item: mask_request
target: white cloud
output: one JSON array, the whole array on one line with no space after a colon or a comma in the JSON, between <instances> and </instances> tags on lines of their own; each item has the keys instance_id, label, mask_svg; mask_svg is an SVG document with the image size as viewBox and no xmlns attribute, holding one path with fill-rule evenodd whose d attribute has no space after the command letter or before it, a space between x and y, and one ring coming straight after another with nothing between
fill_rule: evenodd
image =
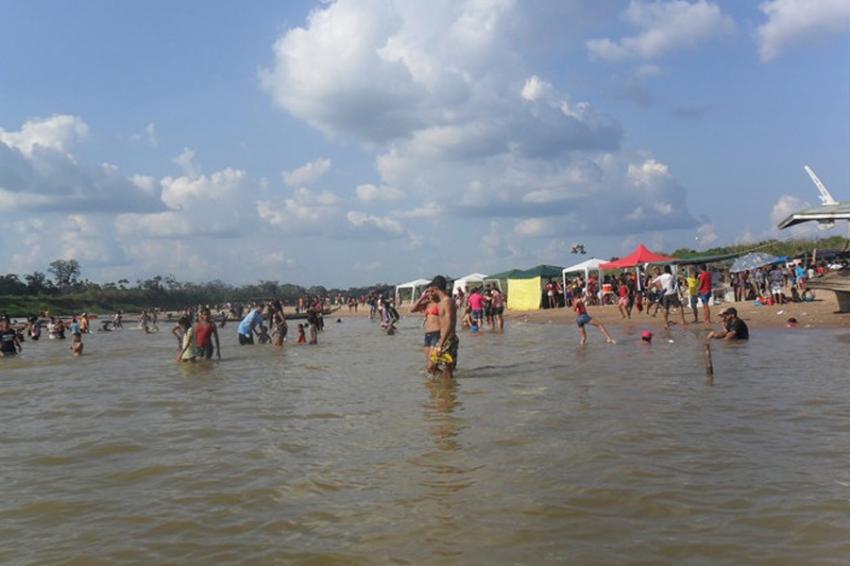
<instances>
[{"instance_id":1,"label":"white cloud","mask_svg":"<svg viewBox=\"0 0 850 566\"><path fill-rule=\"evenodd\" d=\"M119 235L155 239L185 237L236 237L242 235L245 226L256 222L257 216L252 199L244 197L258 193L257 183L245 171L227 168L209 175L166 177L160 180L158 184L161 189L161 201L168 207L166 211L154 214L123 214L118 216L115 223ZM152 178L135 176L134 180L146 190L156 190L157 184Z\"/></svg>"},{"instance_id":2,"label":"white cloud","mask_svg":"<svg viewBox=\"0 0 850 566\"><path fill-rule=\"evenodd\" d=\"M761 3L759 8L766 15L767 21L757 28L757 39L760 57L765 62L774 60L788 47L795 44L816 42L837 34L850 33L850 3L846 0L771 0Z\"/></svg>"},{"instance_id":3,"label":"white cloud","mask_svg":"<svg viewBox=\"0 0 850 566\"><path fill-rule=\"evenodd\" d=\"M522 89L521 94L522 98L532 102L548 96L553 90L552 85L542 80L537 75L533 75L527 79Z\"/></svg>"},{"instance_id":4,"label":"white cloud","mask_svg":"<svg viewBox=\"0 0 850 566\"><path fill-rule=\"evenodd\" d=\"M172 161L183 169L184 172L187 177L197 177L200 173L200 167L194 162L195 152L191 149L187 147L184 147L183 151L176 157Z\"/></svg>"},{"instance_id":5,"label":"white cloud","mask_svg":"<svg viewBox=\"0 0 850 566\"><path fill-rule=\"evenodd\" d=\"M288 186L293 187L308 186L313 184L330 170L331 166L331 159L323 157L307 163L291 171L283 171L282 176L283 182Z\"/></svg>"},{"instance_id":6,"label":"white cloud","mask_svg":"<svg viewBox=\"0 0 850 566\"><path fill-rule=\"evenodd\" d=\"M376 216L359 211L347 211L346 217L349 223L357 228L367 228L371 227L391 235L402 235L404 231L403 227L399 221L393 218Z\"/></svg>"},{"instance_id":7,"label":"white cloud","mask_svg":"<svg viewBox=\"0 0 850 566\"><path fill-rule=\"evenodd\" d=\"M687 1L683 0L673 0L668 2L632 0L623 14L623 19L640 32L636 35L625 37L617 41L606 38L591 39L585 43L592 56L611 62L633 59L653 59L678 50L694 47L698 44L711 38L732 32L735 28L733 20L722 13L718 4L704 0Z\"/></svg>"},{"instance_id":8,"label":"white cloud","mask_svg":"<svg viewBox=\"0 0 850 566\"><path fill-rule=\"evenodd\" d=\"M549 222L545 219L539 218L528 218L517 222L514 228L514 233L519 236L526 237L537 237L552 235L552 229Z\"/></svg>"},{"instance_id":9,"label":"white cloud","mask_svg":"<svg viewBox=\"0 0 850 566\"><path fill-rule=\"evenodd\" d=\"M708 222L702 224L697 228L696 239L700 245L705 247L709 246L718 240L718 236L714 224Z\"/></svg>"},{"instance_id":10,"label":"white cloud","mask_svg":"<svg viewBox=\"0 0 850 566\"><path fill-rule=\"evenodd\" d=\"M365 203L377 201L397 201L404 197L404 193L396 188L384 185L378 186L371 184L362 184L357 186L355 191L358 199Z\"/></svg>"},{"instance_id":11,"label":"white cloud","mask_svg":"<svg viewBox=\"0 0 850 566\"><path fill-rule=\"evenodd\" d=\"M18 150L25 156L30 158L37 147L67 154L70 152L71 146L88 135L89 127L80 117L68 115L55 115L50 118L44 119L33 119L24 123L19 131L6 131L0 127L0 143Z\"/></svg>"},{"instance_id":12,"label":"white cloud","mask_svg":"<svg viewBox=\"0 0 850 566\"><path fill-rule=\"evenodd\" d=\"M131 136L131 140L136 141L144 141L154 147L158 146L159 141L158 138L155 124L151 122L146 125L142 131Z\"/></svg>"},{"instance_id":13,"label":"white cloud","mask_svg":"<svg viewBox=\"0 0 850 566\"><path fill-rule=\"evenodd\" d=\"M86 167L79 164L70 152L74 145L88 135L88 127L82 119L74 116L57 115L47 119L26 121L18 132L0 129L0 210L9 212L38 210L43 211L84 212L151 211L162 210L164 207L157 197L140 190L131 180L121 174L115 165L105 163L95 167Z\"/></svg>"}]
</instances>

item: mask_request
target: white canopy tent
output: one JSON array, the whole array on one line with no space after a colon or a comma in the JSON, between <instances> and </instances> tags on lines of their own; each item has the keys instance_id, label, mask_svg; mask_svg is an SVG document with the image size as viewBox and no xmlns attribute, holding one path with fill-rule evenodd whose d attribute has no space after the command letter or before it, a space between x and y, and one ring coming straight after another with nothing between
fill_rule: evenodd
<instances>
[{"instance_id":1,"label":"white canopy tent","mask_svg":"<svg viewBox=\"0 0 850 566\"><path fill-rule=\"evenodd\" d=\"M591 271L599 271L599 280L602 281L602 273L599 267L602 263L606 263L606 260L602 260L597 258L591 258L580 263L563 269L562 275L564 292L565 294L567 285L566 280L566 275L569 273L584 273L584 278L585 284L584 291L587 292L587 281Z\"/></svg>"},{"instance_id":2,"label":"white canopy tent","mask_svg":"<svg viewBox=\"0 0 850 566\"><path fill-rule=\"evenodd\" d=\"M417 293L421 287L426 287L430 282L430 280L424 279L417 279L409 282L396 285L395 290L395 300L396 304L401 304L399 294L400 289L409 289L411 292L411 302L415 301L417 297Z\"/></svg>"},{"instance_id":3,"label":"white canopy tent","mask_svg":"<svg viewBox=\"0 0 850 566\"><path fill-rule=\"evenodd\" d=\"M483 286L487 276L485 274L477 273L472 273L455 280L452 289L452 296L456 295L458 290L462 289L465 294L470 286L476 284Z\"/></svg>"}]
</instances>

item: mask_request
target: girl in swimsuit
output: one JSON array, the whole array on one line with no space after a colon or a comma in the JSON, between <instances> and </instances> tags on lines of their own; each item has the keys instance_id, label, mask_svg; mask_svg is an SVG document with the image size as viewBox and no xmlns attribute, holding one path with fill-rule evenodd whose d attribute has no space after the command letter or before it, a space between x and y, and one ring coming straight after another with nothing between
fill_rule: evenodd
<instances>
[{"instance_id":1,"label":"girl in swimsuit","mask_svg":"<svg viewBox=\"0 0 850 566\"><path fill-rule=\"evenodd\" d=\"M576 322L579 328L580 340L580 344L583 345L587 343L587 335L585 327L588 323L599 329L602 334L606 337L608 343L614 344L615 342L605 328L601 323L592 319L587 312L587 311L583 298L579 298L575 300L574 310L577 314Z\"/></svg>"}]
</instances>

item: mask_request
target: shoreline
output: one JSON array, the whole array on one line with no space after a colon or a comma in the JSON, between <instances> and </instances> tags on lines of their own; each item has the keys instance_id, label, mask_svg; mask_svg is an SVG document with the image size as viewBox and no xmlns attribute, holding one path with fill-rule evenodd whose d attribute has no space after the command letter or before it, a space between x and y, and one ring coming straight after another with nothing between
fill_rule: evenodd
<instances>
[{"instance_id":1,"label":"shoreline","mask_svg":"<svg viewBox=\"0 0 850 566\"><path fill-rule=\"evenodd\" d=\"M739 317L752 328L784 328L788 318L793 317L797 319L799 329L814 328L850 328L850 312L838 313L838 303L834 293L821 292L816 301L767 306L756 306L752 301L742 302L726 302L711 306L712 329L718 329L721 323L719 313L727 307L737 308ZM640 312L633 310L631 318L622 318L616 304L606 306L588 306L588 314L609 328L628 325L643 325L652 330L661 329L665 326L661 309L655 318L646 314L646 310ZM574 325L576 316L572 308L558 308L527 311L506 311L504 317L506 324L515 321L534 324L563 324ZM703 328L702 307L698 308L699 322L694 325L692 310L688 307L685 314L686 328ZM368 316L368 307L356 313L340 312L336 315L343 319L347 316ZM676 309L671 309L670 321L676 323L674 327L682 326ZM398 308L402 316L412 316L407 305Z\"/></svg>"}]
</instances>

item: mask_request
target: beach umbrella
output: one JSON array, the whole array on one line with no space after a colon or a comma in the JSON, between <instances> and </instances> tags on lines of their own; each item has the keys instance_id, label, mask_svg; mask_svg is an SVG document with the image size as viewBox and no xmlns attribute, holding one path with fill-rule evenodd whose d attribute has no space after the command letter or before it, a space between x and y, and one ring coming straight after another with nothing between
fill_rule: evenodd
<instances>
[{"instance_id":1,"label":"beach umbrella","mask_svg":"<svg viewBox=\"0 0 850 566\"><path fill-rule=\"evenodd\" d=\"M752 270L766 265L770 265L778 262L782 259L770 254L759 252L753 252L740 257L735 260L730 268L730 272L734 273Z\"/></svg>"}]
</instances>

